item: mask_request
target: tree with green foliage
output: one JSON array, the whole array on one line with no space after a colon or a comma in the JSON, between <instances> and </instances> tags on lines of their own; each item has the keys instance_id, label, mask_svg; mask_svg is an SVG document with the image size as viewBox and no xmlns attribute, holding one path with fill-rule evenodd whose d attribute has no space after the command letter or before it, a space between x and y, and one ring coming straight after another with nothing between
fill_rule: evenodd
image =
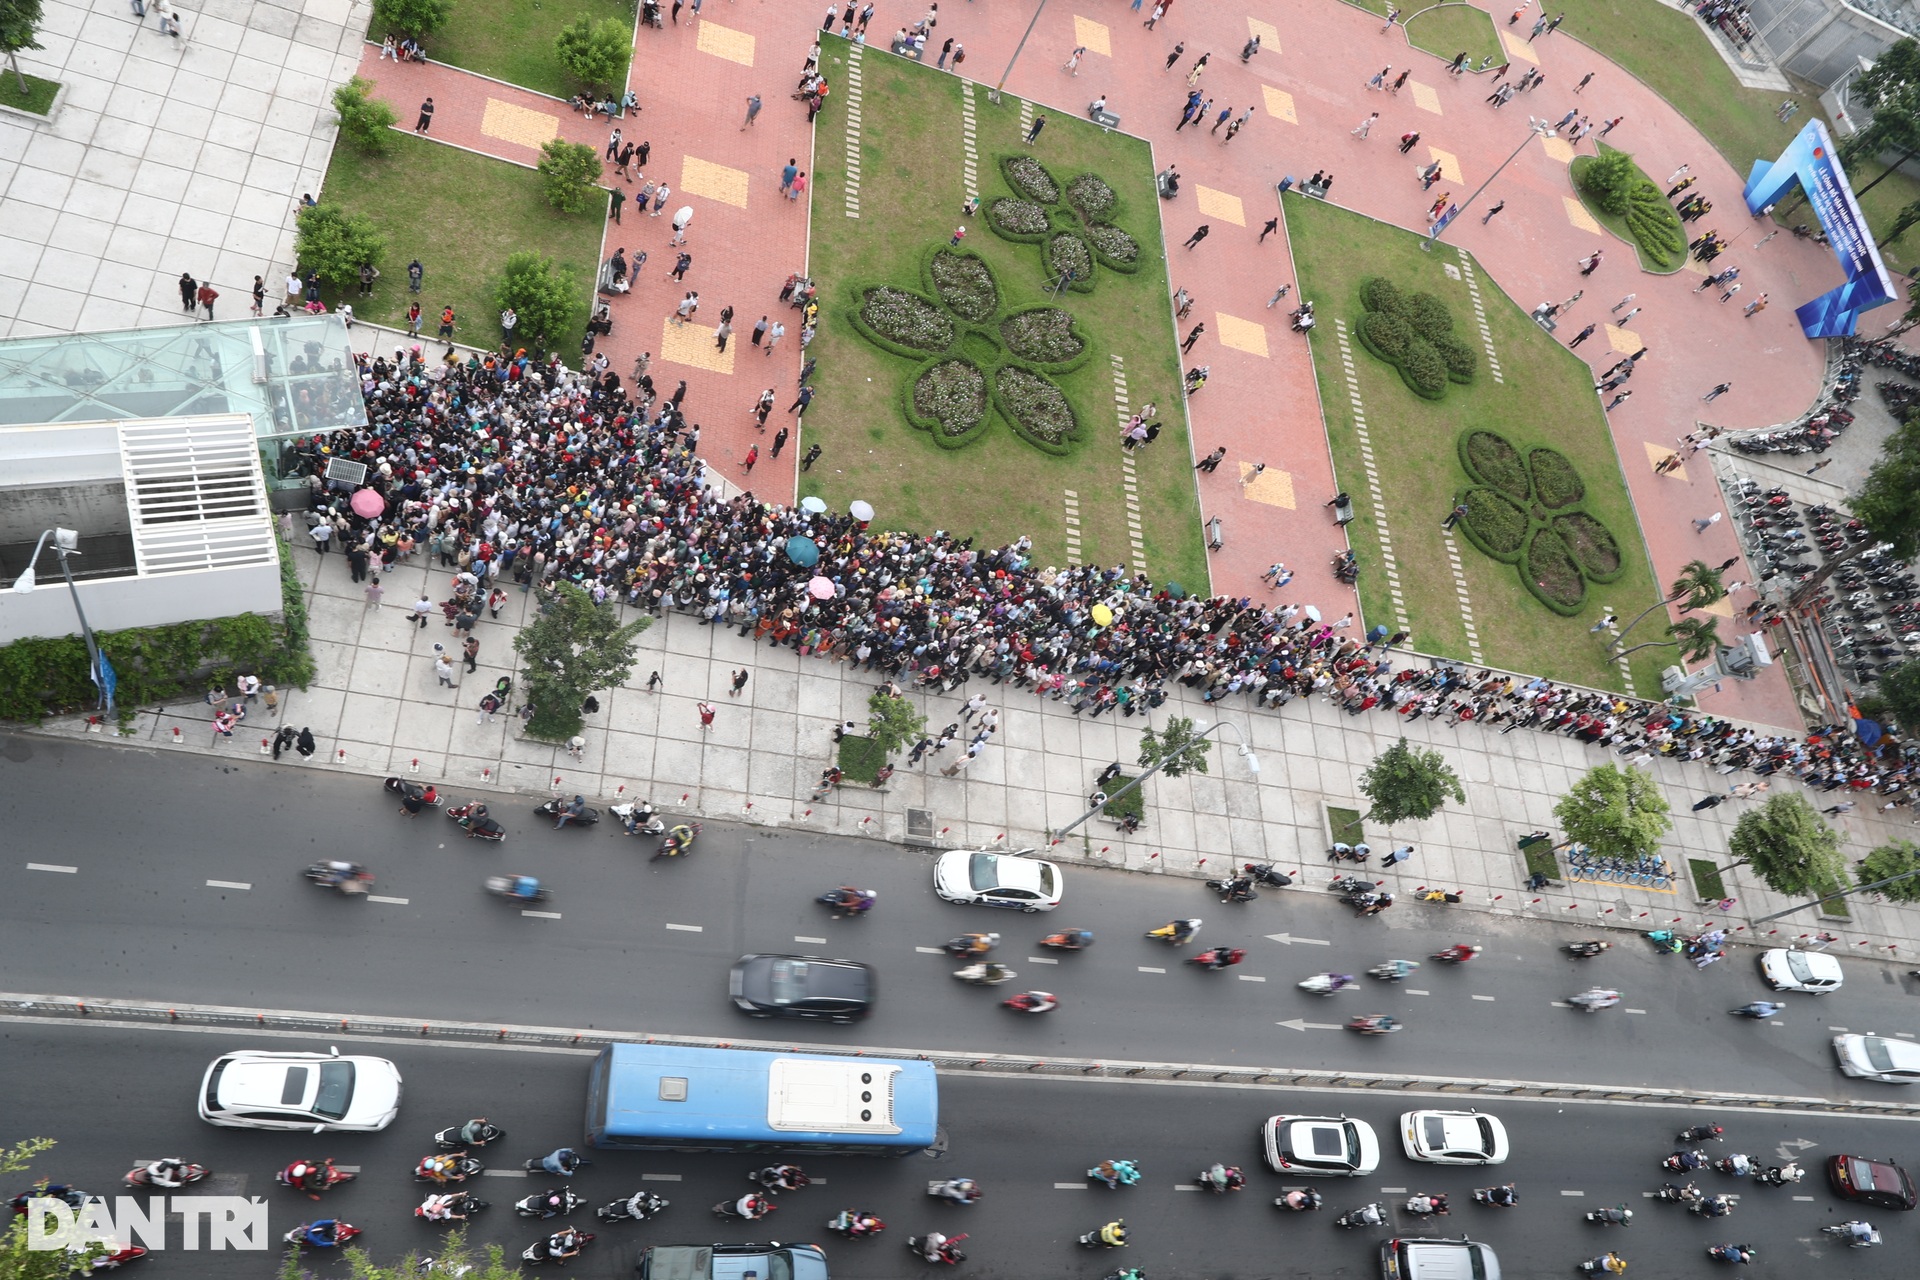
<instances>
[{"instance_id":1,"label":"tree with green foliage","mask_svg":"<svg viewBox=\"0 0 1920 1280\"><path fill-rule=\"evenodd\" d=\"M1610 148L1602 148L1601 153L1582 166L1579 181L1604 212L1620 217L1626 213L1633 189L1641 180L1631 154Z\"/></svg>"},{"instance_id":2,"label":"tree with green foliage","mask_svg":"<svg viewBox=\"0 0 1920 1280\"><path fill-rule=\"evenodd\" d=\"M43 19L41 0L0 0L0 51L6 54L8 65L16 77L20 94L24 96L31 91L17 58L19 51L40 50L44 47L37 39L37 30Z\"/></svg>"},{"instance_id":3,"label":"tree with green foliage","mask_svg":"<svg viewBox=\"0 0 1920 1280\"><path fill-rule=\"evenodd\" d=\"M1403 737L1381 754L1361 775L1357 786L1371 803L1367 816L1390 826L1404 820L1423 820L1435 814L1447 799L1464 804L1465 796L1460 780L1438 751L1413 747Z\"/></svg>"},{"instance_id":4,"label":"tree with green foliage","mask_svg":"<svg viewBox=\"0 0 1920 1280\"><path fill-rule=\"evenodd\" d=\"M385 154L390 148L393 135L391 129L399 117L386 101L370 99L367 92L373 87L370 81L355 76L335 89L332 102L339 119L339 135L363 151L375 155Z\"/></svg>"},{"instance_id":5,"label":"tree with green foliage","mask_svg":"<svg viewBox=\"0 0 1920 1280\"><path fill-rule=\"evenodd\" d=\"M1894 883L1881 886L1873 891L1891 901L1903 903L1920 902L1920 847L1911 841L1902 839L1893 841L1872 851L1856 867L1857 884L1863 886L1892 878ZM1905 879L1894 879L1901 876L1909 877Z\"/></svg>"},{"instance_id":6,"label":"tree with green foliage","mask_svg":"<svg viewBox=\"0 0 1920 1280\"><path fill-rule=\"evenodd\" d=\"M590 17L583 16L561 30L555 38L556 55L565 69L586 87L609 93L623 85L632 51L631 26L609 17L596 24Z\"/></svg>"},{"instance_id":7,"label":"tree with green foliage","mask_svg":"<svg viewBox=\"0 0 1920 1280\"><path fill-rule=\"evenodd\" d=\"M552 260L537 253L523 250L512 253L506 259L502 276L494 290L495 305L502 310L510 308L519 316L515 332L536 352L549 347L572 326L578 307L578 283L571 274L556 267Z\"/></svg>"},{"instance_id":8,"label":"tree with green foliage","mask_svg":"<svg viewBox=\"0 0 1920 1280\"><path fill-rule=\"evenodd\" d=\"M1668 594L1636 615L1609 643L1609 656L1616 656L1625 643L1627 635L1648 616L1677 602L1682 602L1680 612L1685 613L1713 603L1726 596L1720 570L1697 558L1684 565L1679 575L1670 585Z\"/></svg>"},{"instance_id":9,"label":"tree with green foliage","mask_svg":"<svg viewBox=\"0 0 1920 1280\"><path fill-rule=\"evenodd\" d=\"M1838 846L1838 837L1803 794L1773 794L1763 805L1744 814L1734 828L1728 845L1736 860L1733 866L1750 865L1763 882L1776 892L1792 895L1826 891L1843 883L1846 871L1846 861Z\"/></svg>"},{"instance_id":10,"label":"tree with green foliage","mask_svg":"<svg viewBox=\"0 0 1920 1280\"><path fill-rule=\"evenodd\" d=\"M1600 855L1624 857L1652 857L1658 850L1661 839L1671 828L1670 805L1652 777L1639 769L1606 763L1589 770L1556 805L1554 812L1569 840L1584 844Z\"/></svg>"},{"instance_id":11,"label":"tree with green foliage","mask_svg":"<svg viewBox=\"0 0 1920 1280\"><path fill-rule=\"evenodd\" d=\"M561 742L577 734L582 724L582 703L591 694L623 684L631 672L640 636L653 622L646 615L622 625L612 602L596 604L588 593L568 582L558 582L536 618L521 630L513 645L523 661L522 679L533 713L525 731L530 738Z\"/></svg>"},{"instance_id":12,"label":"tree with green foliage","mask_svg":"<svg viewBox=\"0 0 1920 1280\"><path fill-rule=\"evenodd\" d=\"M453 0L373 0L373 26L383 32L409 36L419 39L443 25L451 15Z\"/></svg>"},{"instance_id":13,"label":"tree with green foliage","mask_svg":"<svg viewBox=\"0 0 1920 1280\"><path fill-rule=\"evenodd\" d=\"M1702 661L1716 654L1720 642L1717 632L1718 618L1708 617L1701 619L1679 619L1672 622L1667 629L1668 639L1642 642L1613 655L1616 660L1646 648L1657 647L1677 647L1684 661Z\"/></svg>"},{"instance_id":14,"label":"tree with green foliage","mask_svg":"<svg viewBox=\"0 0 1920 1280\"><path fill-rule=\"evenodd\" d=\"M316 272L322 280L338 288L344 288L358 281L360 266L365 263L378 263L385 253L386 241L373 222L365 215L348 212L335 204L323 202L302 208L297 215L295 253L297 260L305 269Z\"/></svg>"},{"instance_id":15,"label":"tree with green foliage","mask_svg":"<svg viewBox=\"0 0 1920 1280\"><path fill-rule=\"evenodd\" d=\"M1803 607L1821 592L1826 581L1837 569L1876 546L1886 543L1891 559L1906 563L1920 555L1920 413L1914 413L1882 443L1880 456L1851 500L1852 515L1864 523L1873 536L1859 541L1840 554L1826 560L1791 596L1792 606Z\"/></svg>"},{"instance_id":16,"label":"tree with green foliage","mask_svg":"<svg viewBox=\"0 0 1920 1280\"><path fill-rule=\"evenodd\" d=\"M1195 723L1191 718L1174 716L1169 719L1164 730L1157 733L1150 725L1143 733L1138 763L1149 768L1158 765L1167 777L1178 777L1190 772L1204 774L1208 772L1208 753L1214 744L1196 732Z\"/></svg>"},{"instance_id":17,"label":"tree with green foliage","mask_svg":"<svg viewBox=\"0 0 1920 1280\"><path fill-rule=\"evenodd\" d=\"M882 755L889 758L905 747L921 739L926 733L926 717L909 699L880 690L871 695L868 703L869 715L868 736L878 747Z\"/></svg>"},{"instance_id":18,"label":"tree with green foliage","mask_svg":"<svg viewBox=\"0 0 1920 1280\"><path fill-rule=\"evenodd\" d=\"M546 198L553 207L570 214L584 213L598 202L603 208L607 196L597 185L601 172L599 154L593 145L568 142L558 137L544 143L537 169L543 178Z\"/></svg>"},{"instance_id":19,"label":"tree with green foliage","mask_svg":"<svg viewBox=\"0 0 1920 1280\"><path fill-rule=\"evenodd\" d=\"M0 1278L7 1280L66 1280L73 1274L74 1256L65 1250L29 1249L28 1216L15 1214L0 1235ZM0 1150L0 1176L16 1174L28 1169L35 1159L57 1144L48 1138L26 1138ZM83 1251L82 1257L98 1256L106 1251L102 1245L94 1242ZM33 1186L43 1186L49 1180L43 1177Z\"/></svg>"}]
</instances>

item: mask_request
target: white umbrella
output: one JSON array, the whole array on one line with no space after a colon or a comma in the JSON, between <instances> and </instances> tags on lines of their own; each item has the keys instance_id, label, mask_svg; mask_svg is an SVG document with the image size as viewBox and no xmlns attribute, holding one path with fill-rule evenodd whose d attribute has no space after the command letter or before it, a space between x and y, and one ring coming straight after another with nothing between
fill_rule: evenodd
<instances>
[{"instance_id":1,"label":"white umbrella","mask_svg":"<svg viewBox=\"0 0 1920 1280\"><path fill-rule=\"evenodd\" d=\"M864 500L854 500L849 507L849 513L857 520L865 522L874 519L874 508Z\"/></svg>"},{"instance_id":2,"label":"white umbrella","mask_svg":"<svg viewBox=\"0 0 1920 1280\"><path fill-rule=\"evenodd\" d=\"M1303 611L1308 618L1314 622L1319 622L1323 619L1320 610L1311 604L1303 607Z\"/></svg>"}]
</instances>

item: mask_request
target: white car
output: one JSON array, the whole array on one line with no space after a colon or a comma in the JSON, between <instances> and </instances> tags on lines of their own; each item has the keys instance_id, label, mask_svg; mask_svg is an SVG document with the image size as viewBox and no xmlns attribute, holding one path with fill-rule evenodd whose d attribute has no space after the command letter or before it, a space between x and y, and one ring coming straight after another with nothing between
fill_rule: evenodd
<instances>
[{"instance_id":1,"label":"white car","mask_svg":"<svg viewBox=\"0 0 1920 1280\"><path fill-rule=\"evenodd\" d=\"M1893 1084L1920 1084L1920 1045L1904 1040L1856 1034L1835 1035L1832 1042L1839 1068L1845 1075Z\"/></svg>"},{"instance_id":2,"label":"white car","mask_svg":"<svg viewBox=\"0 0 1920 1280\"><path fill-rule=\"evenodd\" d=\"M326 1053L235 1051L215 1059L204 1076L198 1104L201 1119L222 1127L312 1131L377 1131L386 1128L396 1117L403 1079L394 1064L381 1057L341 1056L336 1048Z\"/></svg>"},{"instance_id":3,"label":"white car","mask_svg":"<svg viewBox=\"0 0 1920 1280\"><path fill-rule=\"evenodd\" d=\"M1763 951L1759 961L1763 979L1777 991L1795 991L1813 994L1825 994L1840 988L1843 981L1843 970L1837 959L1825 953L1776 948Z\"/></svg>"},{"instance_id":4,"label":"white car","mask_svg":"<svg viewBox=\"0 0 1920 1280\"><path fill-rule=\"evenodd\" d=\"M1032 850L1013 852L954 850L942 854L936 863L934 885L937 895L945 901L1021 909L1029 913L1055 909L1062 897L1062 875L1056 864L1027 856Z\"/></svg>"},{"instance_id":5,"label":"white car","mask_svg":"<svg viewBox=\"0 0 1920 1280\"><path fill-rule=\"evenodd\" d=\"M1410 1160L1444 1164L1483 1165L1505 1163L1509 1154L1509 1141L1503 1124L1497 1117L1477 1112L1433 1110L1417 1110L1402 1114L1401 1125L1405 1153Z\"/></svg>"},{"instance_id":6,"label":"white car","mask_svg":"<svg viewBox=\"0 0 1920 1280\"><path fill-rule=\"evenodd\" d=\"M1363 1176L1373 1173L1379 1165L1379 1146L1372 1127L1366 1122L1344 1117L1278 1115L1270 1117L1262 1127L1261 1138L1267 1163L1275 1172L1299 1175L1328 1176Z\"/></svg>"}]
</instances>

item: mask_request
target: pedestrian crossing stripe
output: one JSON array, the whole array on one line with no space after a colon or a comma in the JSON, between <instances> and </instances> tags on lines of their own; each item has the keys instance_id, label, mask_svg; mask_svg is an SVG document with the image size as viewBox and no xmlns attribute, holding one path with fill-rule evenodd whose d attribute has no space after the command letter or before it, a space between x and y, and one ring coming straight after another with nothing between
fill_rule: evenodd
<instances>
[{"instance_id":1,"label":"pedestrian crossing stripe","mask_svg":"<svg viewBox=\"0 0 1920 1280\"><path fill-rule=\"evenodd\" d=\"M1577 229L1597 236L1603 233L1603 229L1577 198L1562 196L1563 204L1568 221Z\"/></svg>"}]
</instances>

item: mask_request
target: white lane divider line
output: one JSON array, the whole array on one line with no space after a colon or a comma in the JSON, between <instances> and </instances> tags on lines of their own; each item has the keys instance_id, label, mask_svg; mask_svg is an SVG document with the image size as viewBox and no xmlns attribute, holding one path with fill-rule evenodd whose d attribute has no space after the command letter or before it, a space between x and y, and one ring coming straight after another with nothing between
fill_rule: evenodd
<instances>
[{"instance_id":1,"label":"white lane divider line","mask_svg":"<svg viewBox=\"0 0 1920 1280\"><path fill-rule=\"evenodd\" d=\"M482 1176L525 1179L530 1176L529 1171L522 1169L506 1169L494 1168L482 1170Z\"/></svg>"},{"instance_id":2,"label":"white lane divider line","mask_svg":"<svg viewBox=\"0 0 1920 1280\"><path fill-rule=\"evenodd\" d=\"M1263 983L1268 980L1264 976L1250 975L1236 975L1239 980L1243 981Z\"/></svg>"},{"instance_id":3,"label":"white lane divider line","mask_svg":"<svg viewBox=\"0 0 1920 1280\"><path fill-rule=\"evenodd\" d=\"M655 1173L641 1174L641 1181L672 1182L682 1182L682 1175L678 1174Z\"/></svg>"},{"instance_id":4,"label":"white lane divider line","mask_svg":"<svg viewBox=\"0 0 1920 1280\"><path fill-rule=\"evenodd\" d=\"M1079 1182L1057 1182L1052 1185L1057 1190L1088 1190L1090 1184Z\"/></svg>"},{"instance_id":5,"label":"white lane divider line","mask_svg":"<svg viewBox=\"0 0 1920 1280\"><path fill-rule=\"evenodd\" d=\"M672 931L699 933L705 931L703 926L672 923L670 922L663 925L667 930Z\"/></svg>"},{"instance_id":6,"label":"white lane divider line","mask_svg":"<svg viewBox=\"0 0 1920 1280\"><path fill-rule=\"evenodd\" d=\"M410 901L408 898L376 895L368 895L367 900L371 902L392 905L408 905Z\"/></svg>"},{"instance_id":7,"label":"white lane divider line","mask_svg":"<svg viewBox=\"0 0 1920 1280\"><path fill-rule=\"evenodd\" d=\"M945 954L942 948L924 946L915 946L916 953L936 955Z\"/></svg>"},{"instance_id":8,"label":"white lane divider line","mask_svg":"<svg viewBox=\"0 0 1920 1280\"><path fill-rule=\"evenodd\" d=\"M1033 956L1026 957L1028 963L1052 965L1057 965L1060 963L1059 959Z\"/></svg>"},{"instance_id":9,"label":"white lane divider line","mask_svg":"<svg viewBox=\"0 0 1920 1280\"><path fill-rule=\"evenodd\" d=\"M1143 973L1160 974L1164 974L1168 971L1163 967L1142 966L1137 966L1138 971Z\"/></svg>"},{"instance_id":10,"label":"white lane divider line","mask_svg":"<svg viewBox=\"0 0 1920 1280\"><path fill-rule=\"evenodd\" d=\"M1471 999L1475 1001L1486 1002L1494 1002L1496 997L1489 995L1472 994Z\"/></svg>"},{"instance_id":11,"label":"white lane divider line","mask_svg":"<svg viewBox=\"0 0 1920 1280\"><path fill-rule=\"evenodd\" d=\"M68 866L28 862L26 866L26 870L67 874L76 874L78 869L76 866Z\"/></svg>"},{"instance_id":12,"label":"white lane divider line","mask_svg":"<svg viewBox=\"0 0 1920 1280\"><path fill-rule=\"evenodd\" d=\"M247 891L251 889L251 883L211 879L205 882L207 887Z\"/></svg>"},{"instance_id":13,"label":"white lane divider line","mask_svg":"<svg viewBox=\"0 0 1920 1280\"><path fill-rule=\"evenodd\" d=\"M823 937L813 937L796 935L793 940L797 943L816 945L826 945L827 939Z\"/></svg>"},{"instance_id":14,"label":"white lane divider line","mask_svg":"<svg viewBox=\"0 0 1920 1280\"><path fill-rule=\"evenodd\" d=\"M521 913L523 917L558 920L562 918L562 913L523 909Z\"/></svg>"}]
</instances>

